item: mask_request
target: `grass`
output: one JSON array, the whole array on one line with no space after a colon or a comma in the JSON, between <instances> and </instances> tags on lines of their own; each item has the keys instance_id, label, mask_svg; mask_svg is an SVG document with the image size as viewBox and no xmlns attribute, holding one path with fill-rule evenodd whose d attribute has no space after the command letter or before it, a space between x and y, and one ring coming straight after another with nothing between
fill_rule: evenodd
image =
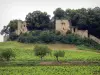
<instances>
[{"instance_id":1,"label":"grass","mask_svg":"<svg viewBox=\"0 0 100 75\"><path fill-rule=\"evenodd\" d=\"M100 75L100 66L41 66L27 67L23 66L25 67L1 67L0 70L0 75Z\"/></svg>"},{"instance_id":2,"label":"grass","mask_svg":"<svg viewBox=\"0 0 100 75\"><path fill-rule=\"evenodd\" d=\"M83 50L83 47L80 51L78 47L77 49L77 46L64 44L47 44L49 48L50 47L52 50L52 55L45 56L43 60L46 61L52 61L56 60L54 56L53 57L53 52L54 54L55 50L64 50L65 52L65 57L61 58L58 58L62 61L100 61L100 53L92 51L91 49L91 51L85 48L84 49L86 50ZM12 41L8 42L0 43L0 49L5 48L12 48L16 55L16 59L15 57L14 61L29 61L30 60L35 61L40 60L40 58L35 56L34 53L33 49L35 44L24 44L16 42L10 42Z\"/></svg>"},{"instance_id":3,"label":"grass","mask_svg":"<svg viewBox=\"0 0 100 75\"><path fill-rule=\"evenodd\" d=\"M41 62L39 57L36 57L34 54L34 50L33 52L34 46L36 44L25 44L16 42L8 41L10 42L6 42L0 43L0 51L5 48L12 48L16 55L15 59L11 58L13 59L9 62L4 61L2 62L1 60L0 65L0 75L100 75L100 54L97 50L90 49L84 46L79 46L64 44L44 44L46 45L50 48L52 49L52 54L50 55L48 55L43 58L43 62L55 62L56 60L56 59L53 55L53 54L55 51L56 50L64 50L65 52L65 57L59 58L61 62L62 61L63 61L74 64L75 65L69 65L65 66L67 65L62 66L64 65L58 66L42 66L39 64ZM83 63L86 62L90 62L86 65L82 64L76 66L77 62L75 61L82 61ZM96 63L98 64L91 64L91 62L96 62L94 61L99 61L99 62ZM36 65L40 65L40 66L36 66ZM90 64L92 65L89 65Z\"/></svg>"}]
</instances>

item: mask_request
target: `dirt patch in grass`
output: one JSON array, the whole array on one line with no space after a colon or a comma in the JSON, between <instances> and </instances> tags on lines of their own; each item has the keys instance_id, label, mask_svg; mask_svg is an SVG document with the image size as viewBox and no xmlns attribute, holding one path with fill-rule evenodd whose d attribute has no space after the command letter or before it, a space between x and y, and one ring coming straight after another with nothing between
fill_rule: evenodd
<instances>
[{"instance_id":1,"label":"dirt patch in grass","mask_svg":"<svg viewBox=\"0 0 100 75\"><path fill-rule=\"evenodd\" d=\"M74 45L66 44L48 44L48 47L54 50L76 50L78 48Z\"/></svg>"},{"instance_id":2,"label":"dirt patch in grass","mask_svg":"<svg viewBox=\"0 0 100 75\"><path fill-rule=\"evenodd\" d=\"M86 65L84 66L93 65L99 65L100 67L100 61L88 62L90 61L75 61L63 62L51 61L42 61L44 62L40 62L40 65L46 66L44 65L49 66L61 66L66 65L64 66L69 65L77 65L75 66L82 65Z\"/></svg>"}]
</instances>

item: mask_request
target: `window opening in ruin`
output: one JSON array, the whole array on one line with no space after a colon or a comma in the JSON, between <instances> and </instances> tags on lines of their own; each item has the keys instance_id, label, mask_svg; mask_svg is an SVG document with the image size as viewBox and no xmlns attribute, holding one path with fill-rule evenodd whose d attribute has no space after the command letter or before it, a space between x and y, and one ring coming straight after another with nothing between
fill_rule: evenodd
<instances>
[{"instance_id":1,"label":"window opening in ruin","mask_svg":"<svg viewBox=\"0 0 100 75\"><path fill-rule=\"evenodd\" d=\"M74 31L75 33L75 29L74 27Z\"/></svg>"}]
</instances>

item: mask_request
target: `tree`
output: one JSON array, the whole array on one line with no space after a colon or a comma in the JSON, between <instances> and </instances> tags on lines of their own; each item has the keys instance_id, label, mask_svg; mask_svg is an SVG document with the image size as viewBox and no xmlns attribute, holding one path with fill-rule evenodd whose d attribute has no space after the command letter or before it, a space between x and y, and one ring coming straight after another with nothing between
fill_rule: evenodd
<instances>
[{"instance_id":1,"label":"tree","mask_svg":"<svg viewBox=\"0 0 100 75\"><path fill-rule=\"evenodd\" d=\"M64 19L65 17L65 11L63 9L59 8L58 8L52 13L54 14L54 18L57 19Z\"/></svg>"},{"instance_id":2,"label":"tree","mask_svg":"<svg viewBox=\"0 0 100 75\"><path fill-rule=\"evenodd\" d=\"M42 59L43 57L50 53L50 49L46 46L42 45L37 45L34 47L34 51L35 55L40 57L42 61Z\"/></svg>"},{"instance_id":3,"label":"tree","mask_svg":"<svg viewBox=\"0 0 100 75\"><path fill-rule=\"evenodd\" d=\"M1 35L5 34L9 34L9 31L8 26L4 26L0 33Z\"/></svg>"},{"instance_id":4,"label":"tree","mask_svg":"<svg viewBox=\"0 0 100 75\"><path fill-rule=\"evenodd\" d=\"M7 26L4 26L4 27L1 31L2 36L4 34L11 34L15 32L17 28L18 22L19 20L15 19L16 20L11 20ZM20 20L20 21L21 21L22 20Z\"/></svg>"},{"instance_id":5,"label":"tree","mask_svg":"<svg viewBox=\"0 0 100 75\"><path fill-rule=\"evenodd\" d=\"M8 25L10 33L14 32L17 28L18 22L18 20L11 20Z\"/></svg>"},{"instance_id":6,"label":"tree","mask_svg":"<svg viewBox=\"0 0 100 75\"><path fill-rule=\"evenodd\" d=\"M95 35L95 36L100 38L99 31L100 33L100 19L99 21L100 17L100 8L98 7L93 8L95 9L88 9L88 26L89 34Z\"/></svg>"},{"instance_id":7,"label":"tree","mask_svg":"<svg viewBox=\"0 0 100 75\"><path fill-rule=\"evenodd\" d=\"M15 55L13 51L11 51L13 50L9 48L7 49L2 51L1 54L1 58L6 60L9 61L11 57L15 57Z\"/></svg>"},{"instance_id":8,"label":"tree","mask_svg":"<svg viewBox=\"0 0 100 75\"><path fill-rule=\"evenodd\" d=\"M50 16L45 12L37 11L35 11L31 13L28 13L28 15L26 15L26 19L27 25L28 30L34 30L32 29L38 30L49 29L50 17L49 19Z\"/></svg>"},{"instance_id":9,"label":"tree","mask_svg":"<svg viewBox=\"0 0 100 75\"><path fill-rule=\"evenodd\" d=\"M62 57L64 57L65 53L64 51L56 51L54 54L54 55L59 63L59 59L57 58Z\"/></svg>"}]
</instances>

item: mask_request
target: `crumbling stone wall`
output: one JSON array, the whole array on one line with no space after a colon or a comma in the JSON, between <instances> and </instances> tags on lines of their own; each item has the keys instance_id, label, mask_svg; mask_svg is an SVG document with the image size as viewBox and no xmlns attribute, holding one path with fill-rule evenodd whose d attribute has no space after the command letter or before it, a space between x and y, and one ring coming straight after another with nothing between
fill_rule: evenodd
<instances>
[{"instance_id":1,"label":"crumbling stone wall","mask_svg":"<svg viewBox=\"0 0 100 75\"><path fill-rule=\"evenodd\" d=\"M56 19L55 30L60 32L61 34L65 35L66 34L69 29L70 31L70 25L68 20L57 20Z\"/></svg>"},{"instance_id":2,"label":"crumbling stone wall","mask_svg":"<svg viewBox=\"0 0 100 75\"><path fill-rule=\"evenodd\" d=\"M89 35L89 38L100 44L100 39L92 35Z\"/></svg>"},{"instance_id":3,"label":"crumbling stone wall","mask_svg":"<svg viewBox=\"0 0 100 75\"><path fill-rule=\"evenodd\" d=\"M78 30L78 29L73 27L71 30L72 30L72 33L79 35L83 38L88 38L88 30Z\"/></svg>"},{"instance_id":4,"label":"crumbling stone wall","mask_svg":"<svg viewBox=\"0 0 100 75\"><path fill-rule=\"evenodd\" d=\"M17 35L20 35L22 33L26 33L28 31L26 26L26 22L25 21L21 22L23 21L18 21L18 26L16 32Z\"/></svg>"}]
</instances>

